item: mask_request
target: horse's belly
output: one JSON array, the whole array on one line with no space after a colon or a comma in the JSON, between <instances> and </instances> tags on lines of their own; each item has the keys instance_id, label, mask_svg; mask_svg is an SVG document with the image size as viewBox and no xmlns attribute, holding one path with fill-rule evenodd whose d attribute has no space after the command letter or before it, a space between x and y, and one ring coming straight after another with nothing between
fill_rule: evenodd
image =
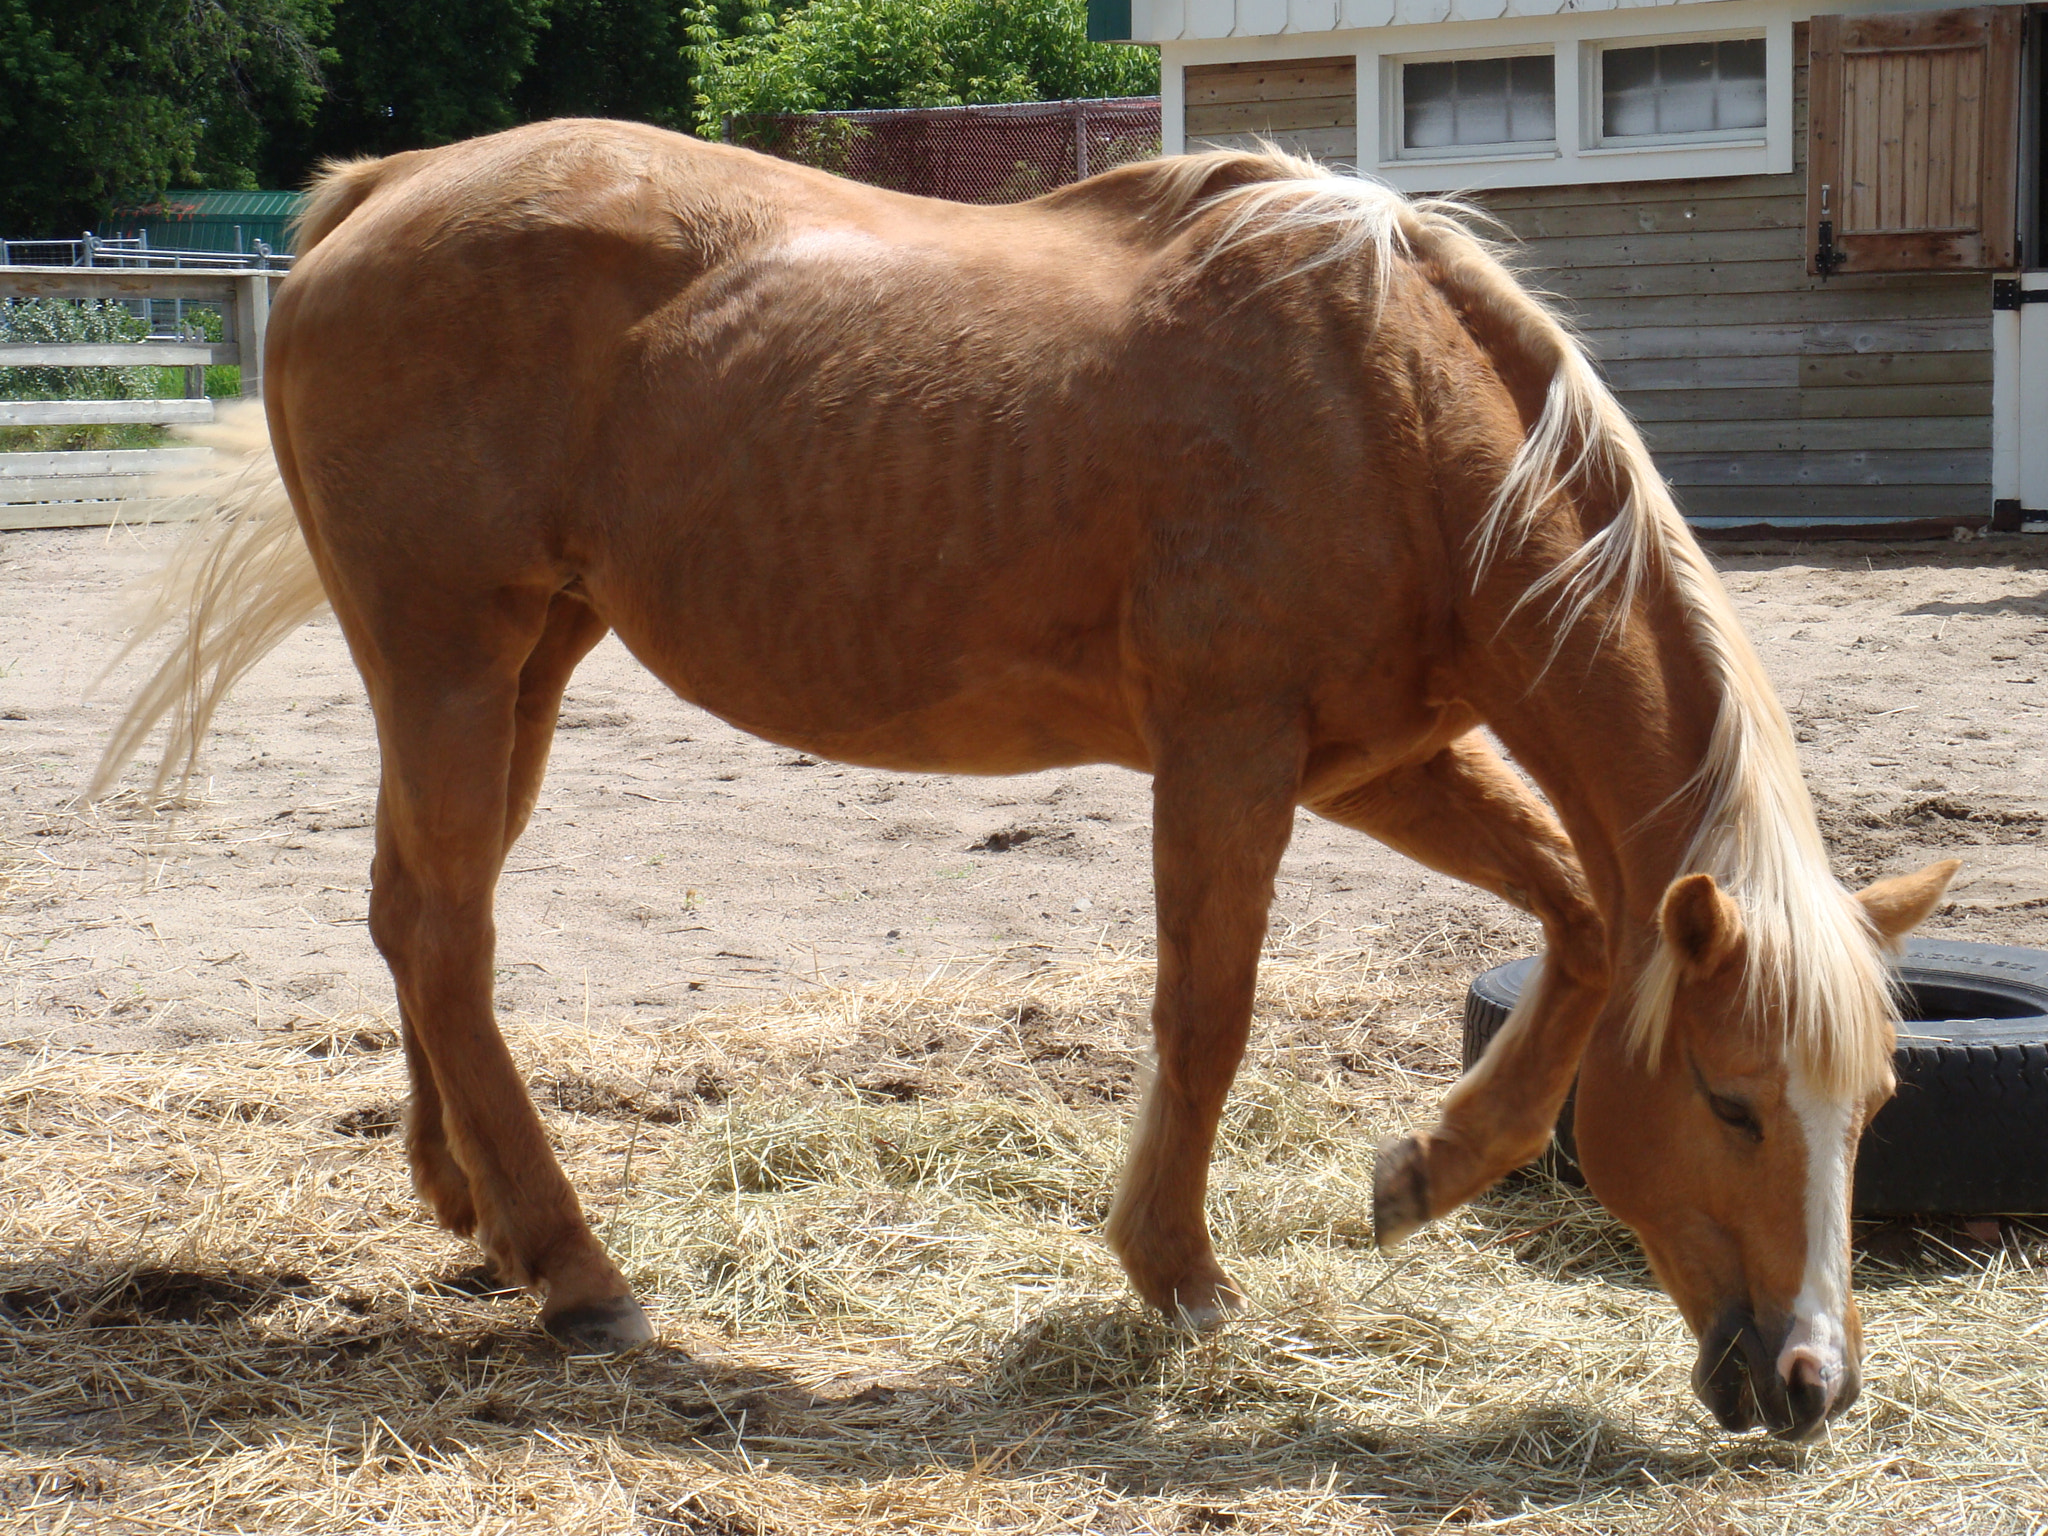
<instances>
[{"instance_id":1,"label":"horse's belly","mask_svg":"<svg viewBox=\"0 0 2048 1536\"><path fill-rule=\"evenodd\" d=\"M738 693L686 698L749 733L831 760L907 772L1010 774L1107 761L1142 770L1150 766L1140 739L1076 689L1043 684L970 690L904 714L867 721L821 721L796 712L778 713L763 709L759 693Z\"/></svg>"},{"instance_id":2,"label":"horse's belly","mask_svg":"<svg viewBox=\"0 0 2048 1536\"><path fill-rule=\"evenodd\" d=\"M1043 591L965 601L956 581L922 589L903 579L858 585L786 566L781 581L749 575L749 562L721 560L701 553L689 570L645 570L621 592L602 580L592 583L592 597L629 649L682 698L755 735L836 760L908 771L1014 773L1102 760L1143 767L1146 755L1122 687L1119 638L1112 614L1092 624L1061 622L1056 603L1046 612Z\"/></svg>"}]
</instances>

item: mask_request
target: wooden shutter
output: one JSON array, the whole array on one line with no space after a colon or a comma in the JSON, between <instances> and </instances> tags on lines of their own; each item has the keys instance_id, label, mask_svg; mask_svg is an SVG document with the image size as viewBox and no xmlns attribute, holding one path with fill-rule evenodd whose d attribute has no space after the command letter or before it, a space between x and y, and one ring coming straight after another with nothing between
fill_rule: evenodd
<instances>
[{"instance_id":1,"label":"wooden shutter","mask_svg":"<svg viewBox=\"0 0 2048 1536\"><path fill-rule=\"evenodd\" d=\"M1810 33L1810 129L1808 161L1808 271L1817 273L2004 269L2016 266L2018 103L2023 5L2007 4L1938 12L1813 18Z\"/></svg>"}]
</instances>

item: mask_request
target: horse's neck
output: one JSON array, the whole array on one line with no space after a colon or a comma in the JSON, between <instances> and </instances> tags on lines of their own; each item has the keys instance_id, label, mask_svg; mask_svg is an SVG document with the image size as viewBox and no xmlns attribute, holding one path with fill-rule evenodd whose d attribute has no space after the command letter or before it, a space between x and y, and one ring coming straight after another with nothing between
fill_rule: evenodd
<instances>
[{"instance_id":1,"label":"horse's neck","mask_svg":"<svg viewBox=\"0 0 2048 1536\"><path fill-rule=\"evenodd\" d=\"M1597 606L1559 642L1552 604L1540 597L1498 621L1484 669L1493 685L1492 696L1479 704L1490 725L1552 802L1579 852L1596 903L1611 926L1648 923L1696 834L1709 801L1701 783L1714 745L1716 720L1730 689L1726 665L1697 622L1687 594L1667 570L1648 577L1621 622L1607 627Z\"/></svg>"}]
</instances>

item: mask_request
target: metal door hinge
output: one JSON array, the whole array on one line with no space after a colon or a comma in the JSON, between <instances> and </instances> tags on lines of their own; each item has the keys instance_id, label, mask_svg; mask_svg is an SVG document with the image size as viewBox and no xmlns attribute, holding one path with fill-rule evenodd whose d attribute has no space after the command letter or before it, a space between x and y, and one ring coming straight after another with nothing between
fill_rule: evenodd
<instances>
[{"instance_id":1,"label":"metal door hinge","mask_svg":"<svg viewBox=\"0 0 2048 1536\"><path fill-rule=\"evenodd\" d=\"M2025 289L2019 279L1999 278L1992 281L1992 310L1997 311L2019 310L2024 305L2048 302L2048 288Z\"/></svg>"}]
</instances>

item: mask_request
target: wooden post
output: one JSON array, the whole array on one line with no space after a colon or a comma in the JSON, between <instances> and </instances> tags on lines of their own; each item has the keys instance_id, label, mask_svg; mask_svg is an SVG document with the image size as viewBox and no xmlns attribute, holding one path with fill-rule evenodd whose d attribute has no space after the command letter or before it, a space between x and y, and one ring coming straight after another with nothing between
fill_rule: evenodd
<instances>
[{"instance_id":1,"label":"wooden post","mask_svg":"<svg viewBox=\"0 0 2048 1536\"><path fill-rule=\"evenodd\" d=\"M240 350L241 393L244 397L259 398L262 394L262 372L270 293L270 275L258 269L235 276L234 338Z\"/></svg>"}]
</instances>

